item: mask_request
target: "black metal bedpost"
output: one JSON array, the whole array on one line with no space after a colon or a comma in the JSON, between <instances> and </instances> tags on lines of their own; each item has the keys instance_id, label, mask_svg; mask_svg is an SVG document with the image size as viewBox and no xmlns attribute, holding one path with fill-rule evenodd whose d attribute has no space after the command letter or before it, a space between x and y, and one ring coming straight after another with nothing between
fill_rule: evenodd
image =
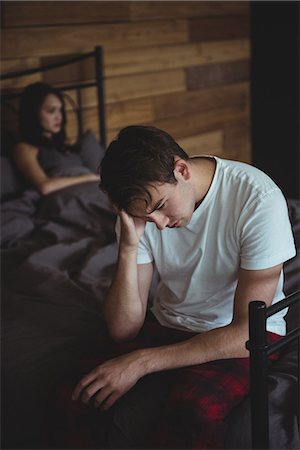
<instances>
[{"instance_id":1,"label":"black metal bedpost","mask_svg":"<svg viewBox=\"0 0 300 450\"><path fill-rule=\"evenodd\" d=\"M249 334L250 340L247 344L247 347L250 352L250 386L251 408L252 449L269 449L269 420L268 401L267 378L267 353L266 330L266 304L261 301L254 301L249 304Z\"/></svg>"},{"instance_id":2,"label":"black metal bedpost","mask_svg":"<svg viewBox=\"0 0 300 450\"><path fill-rule=\"evenodd\" d=\"M95 50L95 59L96 79L97 83L98 105L99 127L100 137L100 141L104 148L106 148L106 135L105 112L105 107L104 84L104 73L103 56L103 52L102 47L96 45Z\"/></svg>"},{"instance_id":3,"label":"black metal bedpost","mask_svg":"<svg viewBox=\"0 0 300 450\"><path fill-rule=\"evenodd\" d=\"M297 370L298 381L297 382L297 400L298 412L297 416L298 422L298 427L300 431L300 335L298 335L297 342L298 361Z\"/></svg>"},{"instance_id":4,"label":"black metal bedpost","mask_svg":"<svg viewBox=\"0 0 300 450\"><path fill-rule=\"evenodd\" d=\"M79 89L76 90L78 109L77 108L78 126L78 137L77 141L82 136L83 132L83 127L82 108L82 99L81 90Z\"/></svg>"}]
</instances>

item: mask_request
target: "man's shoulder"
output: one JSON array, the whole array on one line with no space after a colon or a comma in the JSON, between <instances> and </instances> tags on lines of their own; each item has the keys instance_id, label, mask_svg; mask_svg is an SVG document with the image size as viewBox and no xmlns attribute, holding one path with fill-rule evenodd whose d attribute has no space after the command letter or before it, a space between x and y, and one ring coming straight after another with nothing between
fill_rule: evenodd
<instances>
[{"instance_id":1,"label":"man's shoulder","mask_svg":"<svg viewBox=\"0 0 300 450\"><path fill-rule=\"evenodd\" d=\"M261 194L269 192L278 190L279 188L269 175L257 167L253 166L252 164L246 163L241 161L229 160L219 158L217 159L219 166L219 176L223 178L225 185L227 181L231 185L243 185L247 187L255 192L259 192Z\"/></svg>"}]
</instances>

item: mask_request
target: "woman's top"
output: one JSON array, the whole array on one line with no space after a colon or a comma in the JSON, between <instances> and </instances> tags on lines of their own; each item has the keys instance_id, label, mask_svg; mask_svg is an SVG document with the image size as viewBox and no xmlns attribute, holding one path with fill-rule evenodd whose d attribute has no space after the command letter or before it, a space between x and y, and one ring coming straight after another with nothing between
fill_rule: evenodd
<instances>
[{"instance_id":1,"label":"woman's top","mask_svg":"<svg viewBox=\"0 0 300 450\"><path fill-rule=\"evenodd\" d=\"M60 152L54 148L39 147L38 159L37 157L39 163L48 176L69 176L82 175L88 173L92 172L84 165L81 157L78 153L68 150L64 152Z\"/></svg>"}]
</instances>

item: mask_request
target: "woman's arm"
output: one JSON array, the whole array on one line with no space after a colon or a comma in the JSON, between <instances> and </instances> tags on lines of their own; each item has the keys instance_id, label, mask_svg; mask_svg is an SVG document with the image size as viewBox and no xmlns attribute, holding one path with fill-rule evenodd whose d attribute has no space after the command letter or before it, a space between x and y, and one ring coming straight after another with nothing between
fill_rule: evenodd
<instances>
[{"instance_id":1,"label":"woman's arm","mask_svg":"<svg viewBox=\"0 0 300 450\"><path fill-rule=\"evenodd\" d=\"M91 173L78 176L62 177L49 177L44 171L37 160L39 149L36 147L26 143L20 143L15 146L13 155L15 163L20 171L24 176L42 195L46 195L57 190L73 185L91 181L99 181L99 175Z\"/></svg>"}]
</instances>

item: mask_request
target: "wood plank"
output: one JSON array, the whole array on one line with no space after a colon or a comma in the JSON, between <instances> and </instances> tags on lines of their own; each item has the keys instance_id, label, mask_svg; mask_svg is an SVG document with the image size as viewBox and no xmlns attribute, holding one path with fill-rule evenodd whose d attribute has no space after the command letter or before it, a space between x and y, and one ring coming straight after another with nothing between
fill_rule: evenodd
<instances>
[{"instance_id":1,"label":"wood plank","mask_svg":"<svg viewBox=\"0 0 300 450\"><path fill-rule=\"evenodd\" d=\"M215 40L239 38L240 39L249 37L250 33L250 15L234 15L236 16L205 18L197 18L197 17L189 19L190 40L193 42L196 41Z\"/></svg>"},{"instance_id":2,"label":"wood plank","mask_svg":"<svg viewBox=\"0 0 300 450\"><path fill-rule=\"evenodd\" d=\"M104 55L105 67L104 68L106 77L125 75L149 72L207 64L245 59L250 58L250 44L248 39L242 40L234 40L188 44L165 46L156 46L147 48L147 50L138 48L119 51L105 51ZM45 72L43 76L46 83L61 83L88 80L94 79L95 73L94 61L89 59L71 65ZM57 62L76 56L75 54L67 54L69 55L53 56L40 58L42 65L51 64Z\"/></svg>"},{"instance_id":3,"label":"wood plank","mask_svg":"<svg viewBox=\"0 0 300 450\"><path fill-rule=\"evenodd\" d=\"M92 24L88 25L64 26L8 29L4 29L2 33L2 58L6 59L22 57L26 57L60 55L71 53L78 53L87 52L93 50L96 45L102 45L109 49L117 49L137 47L149 47L155 45L160 45L181 43L188 42L188 29L186 20L164 20L160 21L155 21L132 23L120 23L97 25Z\"/></svg>"},{"instance_id":4,"label":"wood plank","mask_svg":"<svg viewBox=\"0 0 300 450\"><path fill-rule=\"evenodd\" d=\"M224 129L224 151L233 155L233 158L237 160L242 160L246 162L251 162L251 147L250 124L250 118L236 121L230 121L225 124Z\"/></svg>"},{"instance_id":5,"label":"wood plank","mask_svg":"<svg viewBox=\"0 0 300 450\"><path fill-rule=\"evenodd\" d=\"M27 58L25 59L17 59L5 60L1 61L1 74L4 74L16 71L26 70L27 69L38 68L40 65L40 58ZM42 81L42 74L40 73L25 76L1 81L1 89L4 91L18 90L22 89L29 84L39 81Z\"/></svg>"},{"instance_id":6,"label":"wood plank","mask_svg":"<svg viewBox=\"0 0 300 450\"><path fill-rule=\"evenodd\" d=\"M162 119L154 122L153 125L168 132L176 139L183 138L211 131L218 129L222 129L225 123L228 122L240 119L245 119L249 117L249 110L242 106L236 106L229 106L224 108L214 109L206 112L178 117Z\"/></svg>"},{"instance_id":7,"label":"wood plank","mask_svg":"<svg viewBox=\"0 0 300 450\"><path fill-rule=\"evenodd\" d=\"M122 102L126 100L130 100L149 97L169 93L177 93L185 90L185 74L183 70L178 70L174 71L169 71L121 77L108 78L105 83L105 104ZM97 106L97 99L96 88L87 88L82 91L82 102L84 106ZM69 95L76 101L75 93L70 90Z\"/></svg>"},{"instance_id":8,"label":"wood plank","mask_svg":"<svg viewBox=\"0 0 300 450\"><path fill-rule=\"evenodd\" d=\"M206 155L215 155L219 154L223 152L223 130L217 130L207 133L199 134L194 136L190 136L182 139L177 140L178 143L190 156L203 154Z\"/></svg>"},{"instance_id":9,"label":"wood plank","mask_svg":"<svg viewBox=\"0 0 300 450\"><path fill-rule=\"evenodd\" d=\"M134 1L130 3L130 16L132 20L145 20L169 18L198 17L233 15L244 15L249 14L249 1L242 1L181 1Z\"/></svg>"},{"instance_id":10,"label":"wood plank","mask_svg":"<svg viewBox=\"0 0 300 450\"><path fill-rule=\"evenodd\" d=\"M82 111L82 117L83 129L84 131L89 129L94 132L95 136L99 138L99 126L97 110L93 108L90 108ZM78 122L76 117L73 112L68 111L67 114L67 126L66 126L68 142L75 142L78 137Z\"/></svg>"},{"instance_id":11,"label":"wood plank","mask_svg":"<svg viewBox=\"0 0 300 450\"><path fill-rule=\"evenodd\" d=\"M76 141L78 137L78 121L76 115L73 110L67 110L66 113L66 121L67 119L66 128L66 135L68 144L73 144L71 143L77 142Z\"/></svg>"},{"instance_id":12,"label":"wood plank","mask_svg":"<svg viewBox=\"0 0 300 450\"><path fill-rule=\"evenodd\" d=\"M181 44L182 45L157 46L147 48L147 51L139 48L120 51L107 51L104 56L105 60L105 74L107 77L134 73L138 73L193 66L197 66L205 64L246 59L250 58L250 44L247 38L242 40L233 40L212 42Z\"/></svg>"},{"instance_id":13,"label":"wood plank","mask_svg":"<svg viewBox=\"0 0 300 450\"><path fill-rule=\"evenodd\" d=\"M174 93L186 90L185 78L185 74L184 70L174 70L172 71L156 72L137 75L133 75L121 77L115 77L107 79L105 84L106 98L106 103L118 102L127 99L141 98L168 93Z\"/></svg>"},{"instance_id":14,"label":"wood plank","mask_svg":"<svg viewBox=\"0 0 300 450\"><path fill-rule=\"evenodd\" d=\"M205 155L213 155L222 158L251 163L251 158L249 134L246 126L247 121L242 120L231 123L225 123L222 129L177 140L177 141L187 152L190 156L202 154ZM239 135L238 142L236 140L236 145L225 145L224 140L224 136L232 126L236 129L229 131Z\"/></svg>"},{"instance_id":15,"label":"wood plank","mask_svg":"<svg viewBox=\"0 0 300 450\"><path fill-rule=\"evenodd\" d=\"M106 105L106 124L107 128L116 129L120 129L126 126L134 124L148 123L153 122L154 118L153 112L151 108L152 107L150 99L143 100L137 100ZM98 131L98 113L96 108L92 107L90 108L86 108L82 110L84 128L91 128ZM69 128L73 130L72 132L74 135L74 130L75 124L73 123L75 118L72 113L68 114L68 121L70 121ZM71 110L67 107L67 111Z\"/></svg>"},{"instance_id":16,"label":"wood plank","mask_svg":"<svg viewBox=\"0 0 300 450\"><path fill-rule=\"evenodd\" d=\"M214 109L223 108L227 106L239 106L246 109L249 105L249 83L239 83L230 85L210 88L208 89L183 92L179 92L175 97L173 94L168 94L157 97L153 97L151 100L153 105L156 121L164 118L178 117L186 115L197 114Z\"/></svg>"},{"instance_id":17,"label":"wood plank","mask_svg":"<svg viewBox=\"0 0 300 450\"><path fill-rule=\"evenodd\" d=\"M218 86L231 83L239 83L250 79L250 68L248 60L240 60L242 61L237 61L213 64L189 68L186 69L187 73L187 83L188 89L202 89L214 86Z\"/></svg>"},{"instance_id":18,"label":"wood plank","mask_svg":"<svg viewBox=\"0 0 300 450\"><path fill-rule=\"evenodd\" d=\"M120 128L128 125L153 122L155 119L153 108L153 104L150 97L145 99L128 100L124 102L112 103L106 105L106 110L107 128Z\"/></svg>"},{"instance_id":19,"label":"wood plank","mask_svg":"<svg viewBox=\"0 0 300 450\"><path fill-rule=\"evenodd\" d=\"M4 1L4 6L3 17L4 27L20 27L56 25L79 24L113 22L128 21L129 17L129 10L130 4L126 1L96 1L12 1Z\"/></svg>"},{"instance_id":20,"label":"wood plank","mask_svg":"<svg viewBox=\"0 0 300 450\"><path fill-rule=\"evenodd\" d=\"M96 109L97 105L97 95L96 88L90 87L81 91L81 99L82 109L87 109L92 107L92 108ZM65 92L70 99L69 101L68 99L69 107L66 103L67 109L72 109L72 105L71 107L69 106L73 104L78 105L78 101L77 94L75 90L69 90Z\"/></svg>"},{"instance_id":21,"label":"wood plank","mask_svg":"<svg viewBox=\"0 0 300 450\"><path fill-rule=\"evenodd\" d=\"M231 1L205 1L201 2L189 1L164 1L160 2L138 1L99 1L92 1L5 1L1 2L3 7L3 11L2 15L4 27L13 27L68 24L98 23L109 22L121 22L131 20L147 20L171 18L220 16L235 15L245 15L249 14L249 2Z\"/></svg>"},{"instance_id":22,"label":"wood plank","mask_svg":"<svg viewBox=\"0 0 300 450\"><path fill-rule=\"evenodd\" d=\"M153 121L154 117L151 108L151 104L149 100L143 101L136 100L129 103L125 102L114 104L110 104L106 106L106 127L115 130L119 130L124 127L133 124L149 123ZM83 124L83 129L92 129L97 136L99 135L99 131L98 114L97 109L92 107L93 108L87 108L82 110ZM68 122L67 127L68 136L74 139L77 134L77 119L73 112L69 112L68 108L67 118ZM117 133L113 130L113 134Z\"/></svg>"},{"instance_id":23,"label":"wood plank","mask_svg":"<svg viewBox=\"0 0 300 450\"><path fill-rule=\"evenodd\" d=\"M169 90L172 86L183 90L175 93L153 94L153 78L146 74L143 81L145 81L139 91L135 91L135 98L130 97L131 93L129 87L125 86L127 77L122 77L119 81L114 81L119 87L117 94L124 99L115 102L115 97L111 97L106 87L106 110L108 125L111 129L130 123L142 123L151 122L155 120L199 113L214 109L226 107L226 105L239 106L244 108L249 107L249 83L243 83L235 84L202 90L188 91L184 91L183 79L179 85L174 85L166 84ZM82 104L84 109L92 108L96 108L97 104L96 88L86 88L82 93ZM159 73L157 83L164 81L164 85L156 86L155 89L162 90L169 77L167 71L163 78ZM77 100L75 91L67 91L74 102L77 103ZM114 84L110 83L111 80L107 80L106 85L110 86L109 90L114 92ZM131 77L130 86L135 87L135 83L136 79ZM147 85L150 85L150 93L147 89ZM136 78L141 82L142 80L140 76ZM67 108L70 109L70 105L66 104ZM143 98L137 97L139 93Z\"/></svg>"},{"instance_id":24,"label":"wood plank","mask_svg":"<svg viewBox=\"0 0 300 450\"><path fill-rule=\"evenodd\" d=\"M146 125L152 125L166 131L177 140L201 134L215 131L223 128L227 122L232 122L238 120L247 120L249 117L249 110L243 106L226 106L228 107L215 109L201 113L170 118L166 118L149 123ZM115 129L108 128L107 132L108 136L108 140L114 136L119 132L120 128L113 128Z\"/></svg>"},{"instance_id":25,"label":"wood plank","mask_svg":"<svg viewBox=\"0 0 300 450\"><path fill-rule=\"evenodd\" d=\"M95 62L93 58L89 58L66 66L60 67L44 72L43 77L45 82L51 84L64 84L76 82L86 81L90 81L95 79ZM74 54L67 54L58 56L40 57L42 67L45 66L67 60L80 55L78 52Z\"/></svg>"}]
</instances>

